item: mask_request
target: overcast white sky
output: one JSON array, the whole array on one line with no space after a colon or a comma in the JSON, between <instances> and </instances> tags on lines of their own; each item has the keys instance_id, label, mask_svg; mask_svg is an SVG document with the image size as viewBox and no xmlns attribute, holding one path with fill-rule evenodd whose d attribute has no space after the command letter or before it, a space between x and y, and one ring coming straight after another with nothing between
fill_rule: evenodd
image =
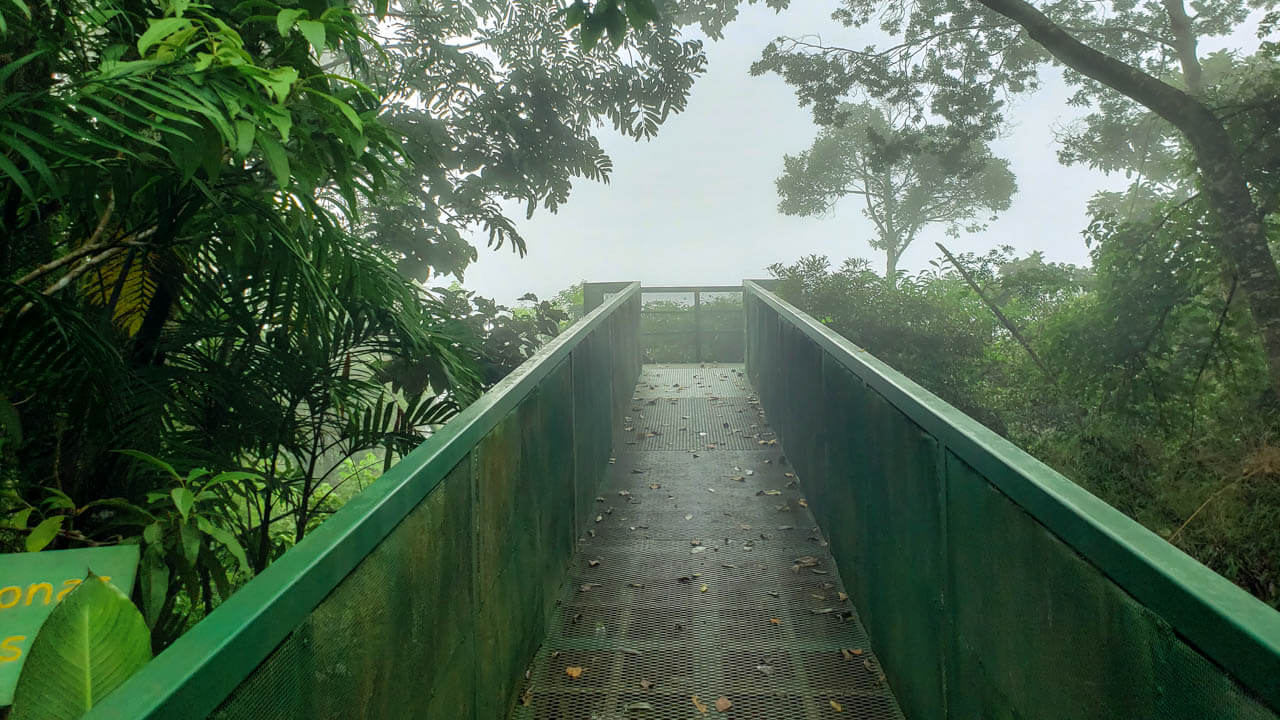
<instances>
[{"instance_id":1,"label":"overcast white sky","mask_svg":"<svg viewBox=\"0 0 1280 720\"><path fill-rule=\"evenodd\" d=\"M478 237L479 261L466 270L465 286L507 304L530 290L544 298L580 280L640 280L647 284L734 284L744 278L768 277L764 267L812 253L826 254L835 262L853 256L871 258L879 269L884 257L865 242L873 228L849 199L827 218L788 217L778 213L774 181L781 171L783 154L806 150L816 133L808 109L799 108L792 90L776 75L751 77L747 71L765 44L776 36L819 32L832 43L848 37L830 17L834 0L809 0L778 16L760 5L747 8L719 42L707 42L708 70L694 85L687 110L663 124L656 140L638 143L603 129L602 142L615 166L609 185L579 180L569 202L555 215L543 211L524 221L522 207L510 207L529 245L524 259L505 248L491 251ZM942 240L950 249L982 251L1004 243L1023 251L1042 250L1050 260L1089 262L1082 235L1087 197L1106 184L1119 188L1123 181L1084 168L1063 168L1056 160L1052 129L1071 120L1077 111L1064 105L1068 89L1049 70L1044 90L1020 100L1010 115L1015 124L994 150L1011 161L1020 188L1011 208L985 232L947 242L940 227L915 241L900 265L907 270L920 269L939 254L933 243Z\"/></svg>"}]
</instances>

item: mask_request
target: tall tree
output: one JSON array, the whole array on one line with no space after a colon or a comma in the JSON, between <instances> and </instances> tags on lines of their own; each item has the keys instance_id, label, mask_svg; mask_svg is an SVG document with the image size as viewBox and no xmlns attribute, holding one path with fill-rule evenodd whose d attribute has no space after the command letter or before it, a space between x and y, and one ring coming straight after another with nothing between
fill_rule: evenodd
<instances>
[{"instance_id":1,"label":"tall tree","mask_svg":"<svg viewBox=\"0 0 1280 720\"><path fill-rule=\"evenodd\" d=\"M1272 392L1280 388L1280 272L1267 241L1268 200L1253 196L1247 150L1229 131L1226 115L1269 113L1267 101L1227 109L1212 102L1196 50L1199 39L1224 35L1237 27L1251 8L1270 8L1276 0L1215 0L1197 4L1192 17L1181 0L1144 4L1058 0L1039 8L1023 0L932 0L884 5L872 0L844 0L834 17L850 27L874 23L901 40L890 47L857 49L832 46L797 38L780 38L768 46L753 72L777 71L797 87L802 101L814 103L816 118L830 117L851 91L913 103L949 121L956 132L976 137L990 137L1003 116L1005 95L1037 87L1039 67L1048 60L1065 66L1067 79L1089 89L1087 94L1137 104L1173 127L1194 160L1200 189L1215 226L1206 238L1237 277L1268 359Z\"/></svg>"},{"instance_id":2,"label":"tall tree","mask_svg":"<svg viewBox=\"0 0 1280 720\"><path fill-rule=\"evenodd\" d=\"M996 213L1007 209L1016 187L1014 177L1005 160L993 157L986 143L978 140L953 143L942 127L913 123L906 108L863 103L842 105L838 110L839 124L822 129L809 151L784 158L784 174L776 182L781 201L778 210L789 215L811 216L830 212L845 196L861 197L862 213L875 224L876 234L869 243L886 254L885 277L892 282L898 271L898 260L924 227L943 222L949 234L982 229L982 215L993 220Z\"/></svg>"}]
</instances>

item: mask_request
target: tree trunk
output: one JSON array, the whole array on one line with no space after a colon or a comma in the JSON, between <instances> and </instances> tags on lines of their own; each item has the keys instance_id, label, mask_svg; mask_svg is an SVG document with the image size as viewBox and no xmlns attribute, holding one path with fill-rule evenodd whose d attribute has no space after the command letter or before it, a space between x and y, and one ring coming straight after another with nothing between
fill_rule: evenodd
<instances>
[{"instance_id":1,"label":"tree trunk","mask_svg":"<svg viewBox=\"0 0 1280 720\"><path fill-rule=\"evenodd\" d=\"M1175 126L1191 145L1204 181L1204 194L1219 222L1220 232L1213 242L1240 277L1240 284L1261 337L1269 367L1272 393L1280 389L1280 274L1267 243L1262 211L1252 200L1237 151L1223 124L1210 109L1191 95L1083 43L1024 0L977 0L980 4L1020 24L1032 38L1064 64L1138 102Z\"/></svg>"},{"instance_id":2,"label":"tree trunk","mask_svg":"<svg viewBox=\"0 0 1280 720\"><path fill-rule=\"evenodd\" d=\"M896 284L896 280L897 266L899 258L899 249L893 246L889 246L886 250L886 279L892 284Z\"/></svg>"}]
</instances>

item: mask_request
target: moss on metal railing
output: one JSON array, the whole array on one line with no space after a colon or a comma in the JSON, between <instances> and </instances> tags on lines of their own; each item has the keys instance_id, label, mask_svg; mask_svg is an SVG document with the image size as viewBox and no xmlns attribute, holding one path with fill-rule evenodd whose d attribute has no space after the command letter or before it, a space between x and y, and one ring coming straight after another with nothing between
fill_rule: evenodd
<instances>
[{"instance_id":1,"label":"moss on metal railing","mask_svg":"<svg viewBox=\"0 0 1280 720\"><path fill-rule=\"evenodd\" d=\"M746 282L747 369L804 485L809 502L828 535L834 554L907 717L917 718L1021 718L1052 719L1276 718L1280 705L1280 614L756 283Z\"/></svg>"},{"instance_id":2,"label":"moss on metal railing","mask_svg":"<svg viewBox=\"0 0 1280 720\"><path fill-rule=\"evenodd\" d=\"M520 673L538 646L573 548L610 456L612 420L627 408L639 369L639 285L633 282L554 340L389 471L157 657L89 714L89 718L321 718L400 717L497 718L506 711Z\"/></svg>"}]
</instances>

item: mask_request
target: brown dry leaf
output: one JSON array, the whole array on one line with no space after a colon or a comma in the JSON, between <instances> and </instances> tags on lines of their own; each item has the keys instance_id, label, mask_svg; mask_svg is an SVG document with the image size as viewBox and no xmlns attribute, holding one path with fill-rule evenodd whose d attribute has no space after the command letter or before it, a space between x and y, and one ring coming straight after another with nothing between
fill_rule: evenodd
<instances>
[{"instance_id":1,"label":"brown dry leaf","mask_svg":"<svg viewBox=\"0 0 1280 720\"><path fill-rule=\"evenodd\" d=\"M860 648L856 648L852 650L853 654L857 655L861 655L864 651Z\"/></svg>"},{"instance_id":2,"label":"brown dry leaf","mask_svg":"<svg viewBox=\"0 0 1280 720\"><path fill-rule=\"evenodd\" d=\"M847 593L843 592L838 592L838 596L839 600L844 601L848 601L849 597Z\"/></svg>"},{"instance_id":3,"label":"brown dry leaf","mask_svg":"<svg viewBox=\"0 0 1280 720\"><path fill-rule=\"evenodd\" d=\"M704 714L708 713L708 709L706 705L700 702L698 696L694 695L691 698L693 704L698 711Z\"/></svg>"},{"instance_id":4,"label":"brown dry leaf","mask_svg":"<svg viewBox=\"0 0 1280 720\"><path fill-rule=\"evenodd\" d=\"M819 562L818 558L811 556L803 556L794 560L793 569L802 568L808 568L817 566Z\"/></svg>"},{"instance_id":5,"label":"brown dry leaf","mask_svg":"<svg viewBox=\"0 0 1280 720\"><path fill-rule=\"evenodd\" d=\"M589 567L596 567L600 565L600 561L598 560L590 560L588 563Z\"/></svg>"},{"instance_id":6,"label":"brown dry leaf","mask_svg":"<svg viewBox=\"0 0 1280 720\"><path fill-rule=\"evenodd\" d=\"M794 478L795 474L791 472L784 472L784 477L790 478Z\"/></svg>"},{"instance_id":7,"label":"brown dry leaf","mask_svg":"<svg viewBox=\"0 0 1280 720\"><path fill-rule=\"evenodd\" d=\"M808 508L808 504L806 499L804 498L800 498L802 499L799 499L798 503L801 507Z\"/></svg>"},{"instance_id":8,"label":"brown dry leaf","mask_svg":"<svg viewBox=\"0 0 1280 720\"><path fill-rule=\"evenodd\" d=\"M654 490L660 489L662 485L654 483L656 484L649 484L649 489Z\"/></svg>"},{"instance_id":9,"label":"brown dry leaf","mask_svg":"<svg viewBox=\"0 0 1280 720\"><path fill-rule=\"evenodd\" d=\"M531 691L527 690L521 695L520 701L521 705L527 707L531 704L532 696Z\"/></svg>"},{"instance_id":10,"label":"brown dry leaf","mask_svg":"<svg viewBox=\"0 0 1280 720\"><path fill-rule=\"evenodd\" d=\"M654 684L653 682L646 679L641 679L639 683L642 689L648 690L653 688Z\"/></svg>"},{"instance_id":11,"label":"brown dry leaf","mask_svg":"<svg viewBox=\"0 0 1280 720\"><path fill-rule=\"evenodd\" d=\"M645 587L644 583L634 582L629 583L629 587L638 589L642 589Z\"/></svg>"},{"instance_id":12,"label":"brown dry leaf","mask_svg":"<svg viewBox=\"0 0 1280 720\"><path fill-rule=\"evenodd\" d=\"M722 696L715 702L715 708L720 712L727 712L734 704L726 697Z\"/></svg>"},{"instance_id":13,"label":"brown dry leaf","mask_svg":"<svg viewBox=\"0 0 1280 720\"><path fill-rule=\"evenodd\" d=\"M842 706L834 700L829 700L830 705L834 711L839 713L844 711L843 710Z\"/></svg>"},{"instance_id":14,"label":"brown dry leaf","mask_svg":"<svg viewBox=\"0 0 1280 720\"><path fill-rule=\"evenodd\" d=\"M770 617L769 622L774 625L780 625L780 619L778 618L771 618Z\"/></svg>"},{"instance_id":15,"label":"brown dry leaf","mask_svg":"<svg viewBox=\"0 0 1280 720\"><path fill-rule=\"evenodd\" d=\"M567 666L565 670L566 675L573 679L579 679L583 673L583 667L579 666Z\"/></svg>"}]
</instances>

